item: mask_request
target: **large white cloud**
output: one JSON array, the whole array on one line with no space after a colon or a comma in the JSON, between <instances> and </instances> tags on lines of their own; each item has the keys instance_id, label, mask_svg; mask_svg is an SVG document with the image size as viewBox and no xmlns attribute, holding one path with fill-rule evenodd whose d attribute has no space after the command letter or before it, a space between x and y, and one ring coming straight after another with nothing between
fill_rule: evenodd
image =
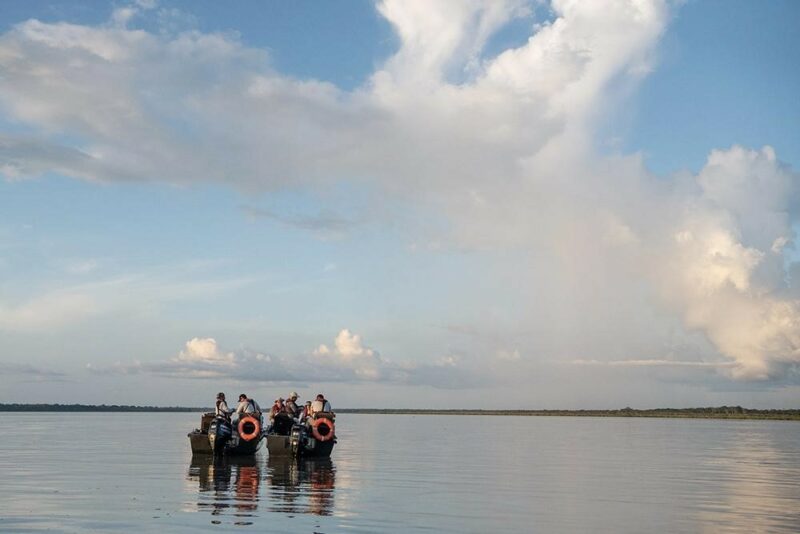
<instances>
[{"instance_id":1,"label":"large white cloud","mask_svg":"<svg viewBox=\"0 0 800 534\"><path fill-rule=\"evenodd\" d=\"M516 353L519 366L534 358L564 361L699 361L739 379L779 378L800 363L800 304L788 284L786 266L798 212L798 174L780 163L770 148L755 151L737 147L712 152L699 175L652 176L637 155L604 157L594 151L597 124L626 90L652 68L653 54L671 15L668 3L656 0L592 2L557 0L552 3L553 21L535 28L526 43L488 58L482 50L491 34L526 10L522 2L417 2L386 0L377 6L399 35L400 47L361 87L347 93L327 82L293 79L271 70L267 53L247 47L228 35L194 32L154 34L128 28L135 10L102 27L24 22L0 37L0 102L7 118L26 125L26 135L7 132L0 137L0 169L7 178L24 179L52 171L91 181L219 182L247 191L297 187L309 191L346 180L405 201L433 222L417 237L498 256L514 255L488 274L496 285L518 285L519 308L513 322L526 331L509 352L506 341L480 351ZM332 347L317 350L339 377L383 379L397 371L348 333ZM697 349L690 359L674 352L688 343Z\"/></svg>"}]
</instances>

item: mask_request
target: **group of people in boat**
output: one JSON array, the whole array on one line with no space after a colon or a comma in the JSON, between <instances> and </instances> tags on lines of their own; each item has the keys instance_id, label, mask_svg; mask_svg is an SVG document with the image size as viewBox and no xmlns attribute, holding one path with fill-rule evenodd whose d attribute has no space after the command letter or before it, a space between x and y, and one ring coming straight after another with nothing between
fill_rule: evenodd
<instances>
[{"instance_id":1,"label":"group of people in boat","mask_svg":"<svg viewBox=\"0 0 800 534\"><path fill-rule=\"evenodd\" d=\"M276 398L268 413L269 426L267 432L274 424L275 418L283 414L300 423L306 422L317 413L323 412L327 413L332 412L331 404L321 393L316 396L314 401L308 400L302 406L297 404L299 397L298 393L293 391L285 399L281 397ZM234 425L243 414L249 414L261 420L263 413L258 403L244 393L239 395L237 407L233 411L228 406L224 392L219 392L216 397L215 410L215 416L230 420Z\"/></svg>"}]
</instances>

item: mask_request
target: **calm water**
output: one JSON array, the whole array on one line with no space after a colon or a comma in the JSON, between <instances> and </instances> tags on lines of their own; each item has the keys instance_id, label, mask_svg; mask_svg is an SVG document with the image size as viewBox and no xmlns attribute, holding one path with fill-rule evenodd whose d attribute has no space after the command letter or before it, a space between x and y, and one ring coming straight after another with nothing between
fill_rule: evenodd
<instances>
[{"instance_id":1,"label":"calm water","mask_svg":"<svg viewBox=\"0 0 800 534\"><path fill-rule=\"evenodd\" d=\"M0 445L0 531L119 532L269 531L303 532L800 532L800 423L784 422L531 417L339 415L337 422L339 442L330 461L297 464L268 458L264 450L255 459L220 462L192 459L186 433L199 424L200 414L0 414L4 430Z\"/></svg>"}]
</instances>

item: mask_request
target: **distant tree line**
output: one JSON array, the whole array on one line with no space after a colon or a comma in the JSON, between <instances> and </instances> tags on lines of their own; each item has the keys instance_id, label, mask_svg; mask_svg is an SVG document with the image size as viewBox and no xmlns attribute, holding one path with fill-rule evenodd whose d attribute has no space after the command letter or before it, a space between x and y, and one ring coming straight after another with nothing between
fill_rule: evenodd
<instances>
[{"instance_id":1,"label":"distant tree line","mask_svg":"<svg viewBox=\"0 0 800 534\"><path fill-rule=\"evenodd\" d=\"M573 416L596 417L647 417L682 418L748 419L800 420L800 409L771 409L767 410L749 409L738 406L720 406L717 407L638 409L628 407L611 410L534 410L430 409L336 409L337 413L371 414L386 415L394 414L405 415L481 415L504 416ZM213 409L206 407L189 407L173 406L169 407L118 405L50 404L0 404L0 412L207 412Z\"/></svg>"},{"instance_id":2,"label":"distant tree line","mask_svg":"<svg viewBox=\"0 0 800 534\"><path fill-rule=\"evenodd\" d=\"M425 415L429 414L444 415L495 415L518 416L572 416L595 417L650 417L675 418L752 419L800 420L800 409L772 409L764 410L744 408L740 406L721 406L715 407L680 408L636 409L628 407L622 409L604 410L495 410L473 409L443 410L417 409L345 409L335 410L340 413Z\"/></svg>"},{"instance_id":3,"label":"distant tree line","mask_svg":"<svg viewBox=\"0 0 800 534\"><path fill-rule=\"evenodd\" d=\"M188 407L173 406L169 407L145 406L121 405L111 405L57 404L22 404L14 403L12 404L0 404L0 411L9 412L199 412L212 411L212 408Z\"/></svg>"}]
</instances>

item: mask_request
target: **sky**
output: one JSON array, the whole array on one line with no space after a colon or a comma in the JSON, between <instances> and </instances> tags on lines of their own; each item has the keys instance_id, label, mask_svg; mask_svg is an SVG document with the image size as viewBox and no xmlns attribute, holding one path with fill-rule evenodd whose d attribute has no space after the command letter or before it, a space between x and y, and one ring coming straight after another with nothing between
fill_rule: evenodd
<instances>
[{"instance_id":1,"label":"sky","mask_svg":"<svg viewBox=\"0 0 800 534\"><path fill-rule=\"evenodd\" d=\"M32 1L0 5L0 401L210 406L217 391L249 394L263 404L296 389L303 400L323 391L335 407L555 409L737 405L758 408L797 408L800 403L800 173L800 33L800 5L792 1L462 1L238 2L235 9L212 1L141 0L133 2Z\"/></svg>"}]
</instances>

